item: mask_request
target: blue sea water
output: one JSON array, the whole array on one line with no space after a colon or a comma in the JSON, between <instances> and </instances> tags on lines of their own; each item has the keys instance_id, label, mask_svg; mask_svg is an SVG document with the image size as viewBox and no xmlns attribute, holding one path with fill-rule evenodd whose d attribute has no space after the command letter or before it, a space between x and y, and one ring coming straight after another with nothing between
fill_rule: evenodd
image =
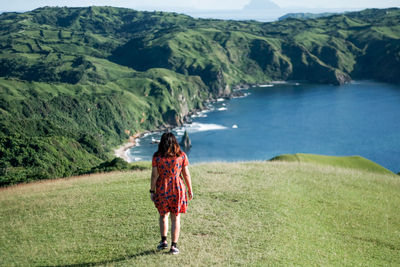
<instances>
[{"instance_id":1,"label":"blue sea water","mask_svg":"<svg viewBox=\"0 0 400 267\"><path fill-rule=\"evenodd\" d=\"M180 140L184 130L188 130L193 147L187 153L191 163L215 161L236 161L267 160L277 155L289 153L308 153L343 156L350 155L359 155L374 161L395 172L400 172L400 86L368 81L357 81L350 84L340 86L290 83L286 84L275 84L269 87L257 87L244 91L248 96L226 100L220 99L209 107L211 110L201 113L194 117L192 123L173 131ZM161 133L154 133L139 139L139 145L129 150L127 154L131 160L151 160L152 155L157 149L157 144L151 144L153 140L159 140Z\"/></svg>"}]
</instances>

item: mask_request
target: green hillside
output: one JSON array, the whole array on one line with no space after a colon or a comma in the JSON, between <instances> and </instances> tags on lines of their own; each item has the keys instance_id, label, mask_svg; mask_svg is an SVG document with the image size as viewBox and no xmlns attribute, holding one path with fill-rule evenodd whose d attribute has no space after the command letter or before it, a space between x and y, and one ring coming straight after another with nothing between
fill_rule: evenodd
<instances>
[{"instance_id":1,"label":"green hillside","mask_svg":"<svg viewBox=\"0 0 400 267\"><path fill-rule=\"evenodd\" d=\"M309 20L291 19L270 23L197 19L182 14L159 12L141 12L130 9L107 7L69 8L42 7L27 13L0 13L0 185L86 173L112 159L111 149L140 132L181 125L192 111L203 108L204 102L220 97L231 97L234 88L249 84L268 82L272 80L305 80L309 82L341 84L352 79L374 79L389 82L399 82L400 42L400 12L399 8L385 9L371 9Z\"/></svg>"},{"instance_id":2,"label":"green hillside","mask_svg":"<svg viewBox=\"0 0 400 267\"><path fill-rule=\"evenodd\" d=\"M101 174L21 185L0 190L0 226L2 230L0 237L1 266L157 266L161 265L208 266L222 265L267 266L400 266L400 212L400 180L398 176L303 162L271 161L273 162L215 163L194 165L190 167L193 182L194 198L189 204L188 213L182 216L182 226L179 244L181 253L175 257L155 250L159 240L158 213L149 198L150 162L145 171L138 171Z\"/></svg>"},{"instance_id":3,"label":"green hillside","mask_svg":"<svg viewBox=\"0 0 400 267\"><path fill-rule=\"evenodd\" d=\"M341 156L343 157L308 154L296 153L298 154L286 154L275 157L270 161L280 161L291 162L308 163L333 166L343 168L349 168L358 170L383 174L389 175L393 175L394 173L380 165L374 162L359 156Z\"/></svg>"},{"instance_id":4,"label":"green hillside","mask_svg":"<svg viewBox=\"0 0 400 267\"><path fill-rule=\"evenodd\" d=\"M320 13L310 13L306 12L308 13L289 13L282 16L277 19L279 20L283 20L288 18L303 19L314 19L328 16L337 15L337 13L326 12Z\"/></svg>"}]
</instances>

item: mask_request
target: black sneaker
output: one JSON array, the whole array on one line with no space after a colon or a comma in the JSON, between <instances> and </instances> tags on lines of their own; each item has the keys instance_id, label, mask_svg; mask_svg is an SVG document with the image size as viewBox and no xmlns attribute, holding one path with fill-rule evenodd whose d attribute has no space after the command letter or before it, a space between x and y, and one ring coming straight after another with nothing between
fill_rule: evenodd
<instances>
[{"instance_id":1,"label":"black sneaker","mask_svg":"<svg viewBox=\"0 0 400 267\"><path fill-rule=\"evenodd\" d=\"M163 250L167 248L168 246L168 244L161 241L160 241L159 245L157 247L158 250Z\"/></svg>"},{"instance_id":2,"label":"black sneaker","mask_svg":"<svg viewBox=\"0 0 400 267\"><path fill-rule=\"evenodd\" d=\"M172 246L171 247L169 253L174 254L175 255L179 253L179 251L178 247Z\"/></svg>"}]
</instances>

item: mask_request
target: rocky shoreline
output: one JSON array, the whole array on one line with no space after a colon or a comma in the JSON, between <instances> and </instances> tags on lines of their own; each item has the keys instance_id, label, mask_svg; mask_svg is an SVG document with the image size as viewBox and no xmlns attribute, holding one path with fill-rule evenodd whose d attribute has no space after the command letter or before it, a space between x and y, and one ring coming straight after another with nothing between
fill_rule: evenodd
<instances>
[{"instance_id":1,"label":"rocky shoreline","mask_svg":"<svg viewBox=\"0 0 400 267\"><path fill-rule=\"evenodd\" d=\"M128 150L136 146L136 139L141 139L144 135L159 132L163 132L172 130L176 127L181 126L186 123L190 123L192 121L192 117L201 112L209 109L205 108L203 109L195 109L190 111L180 119L177 121L176 125L166 124L163 125L156 130L150 131L139 132L132 136L130 136L129 141L123 144L114 150L114 155L123 159L130 164L129 158L127 154ZM267 84L272 86L276 84L280 84L287 83L287 81L269 81L269 82L254 84L247 84L245 83L232 86L232 90L229 96L220 97L208 99L203 103L210 104L218 102L218 99L223 98L227 100L237 97L243 97L247 95L241 91L252 89L250 88L259 86L262 87Z\"/></svg>"},{"instance_id":2,"label":"rocky shoreline","mask_svg":"<svg viewBox=\"0 0 400 267\"><path fill-rule=\"evenodd\" d=\"M153 131L149 131L139 132L134 135L135 136L130 136L129 141L123 144L114 150L114 155L123 159L127 162L130 163L129 158L127 155L128 150L136 145L136 139L142 138L145 134L149 134L159 132L169 131L176 127L181 126L179 125L174 125L166 124ZM208 110L206 109L194 109L184 116L182 117L182 121L181 125L185 124L186 123L190 123L192 120L192 116L203 111ZM243 94L241 94L237 91L233 91L230 97L226 97L226 99L230 99L233 97L243 96ZM210 99L206 101L204 102L206 103L212 103L217 102L217 99Z\"/></svg>"}]
</instances>

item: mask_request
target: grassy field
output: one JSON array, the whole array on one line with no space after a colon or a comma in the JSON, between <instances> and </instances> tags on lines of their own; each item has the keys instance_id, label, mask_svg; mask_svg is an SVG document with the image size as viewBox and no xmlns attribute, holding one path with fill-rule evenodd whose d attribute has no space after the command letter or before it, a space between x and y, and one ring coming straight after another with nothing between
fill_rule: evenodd
<instances>
[{"instance_id":1,"label":"grassy field","mask_svg":"<svg viewBox=\"0 0 400 267\"><path fill-rule=\"evenodd\" d=\"M360 156L332 156L311 154L298 153L294 154L286 154L280 155L272 159L273 160L292 162L312 163L316 164L334 166L339 167L343 167L353 169L361 169L365 171L378 173L385 174L393 174L393 172L378 164L372 161L367 159Z\"/></svg>"},{"instance_id":2,"label":"grassy field","mask_svg":"<svg viewBox=\"0 0 400 267\"><path fill-rule=\"evenodd\" d=\"M200 164L191 166L194 194L194 198L189 204L189 210L182 218L182 231L179 243L181 250L180 255L174 256L154 250L159 240L158 225L158 214L149 198L150 170L102 174L40 182L6 188L0 190L0 259L1 266L70 266L93 265L128 266L139 265L237 265L364 266L400 266L400 178L393 174L383 174L312 163L273 161L271 162L221 163Z\"/></svg>"}]
</instances>

